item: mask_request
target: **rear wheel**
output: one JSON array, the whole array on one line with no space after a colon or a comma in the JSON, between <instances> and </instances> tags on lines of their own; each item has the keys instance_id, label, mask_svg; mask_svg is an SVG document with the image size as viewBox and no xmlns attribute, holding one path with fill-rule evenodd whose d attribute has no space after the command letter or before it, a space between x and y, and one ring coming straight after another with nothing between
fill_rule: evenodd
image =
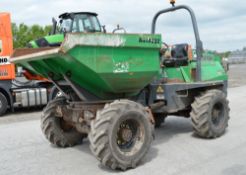
<instances>
[{"instance_id":1,"label":"rear wheel","mask_svg":"<svg viewBox=\"0 0 246 175\"><path fill-rule=\"evenodd\" d=\"M218 90L210 90L195 99L194 103L192 105L192 109L191 113L192 123L194 130L196 134L202 137L209 138L213 138L221 136L225 131L228 126L229 114L229 110L228 101L226 98L226 96L222 91Z\"/></svg>"},{"instance_id":2,"label":"rear wheel","mask_svg":"<svg viewBox=\"0 0 246 175\"><path fill-rule=\"evenodd\" d=\"M57 98L49 102L45 109L44 109L43 113L41 117L41 125L42 131L48 140L53 144L59 147L70 147L81 143L84 136L78 132L77 132L75 128L70 125L61 118L63 117L59 115L57 111L57 107L66 104L65 98L63 97L57 97Z\"/></svg>"},{"instance_id":3,"label":"rear wheel","mask_svg":"<svg viewBox=\"0 0 246 175\"><path fill-rule=\"evenodd\" d=\"M151 143L153 139L153 127L148 117L148 114L143 106L137 103L131 101L125 100L117 101L112 103L105 106L103 110L99 111L95 120L91 124L91 131L89 135L90 144L91 151L102 164L109 167L113 169L118 169L125 170L129 168L135 168L146 154L150 147Z\"/></svg>"},{"instance_id":4,"label":"rear wheel","mask_svg":"<svg viewBox=\"0 0 246 175\"><path fill-rule=\"evenodd\" d=\"M6 113L8 106L8 102L5 96L1 93L0 94L0 116L4 115Z\"/></svg>"}]
</instances>

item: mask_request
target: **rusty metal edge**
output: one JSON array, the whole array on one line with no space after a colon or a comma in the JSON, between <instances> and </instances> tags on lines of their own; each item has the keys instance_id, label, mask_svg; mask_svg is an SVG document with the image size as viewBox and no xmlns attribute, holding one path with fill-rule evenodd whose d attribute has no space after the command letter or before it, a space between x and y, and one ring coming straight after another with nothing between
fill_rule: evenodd
<instances>
[{"instance_id":1,"label":"rusty metal edge","mask_svg":"<svg viewBox=\"0 0 246 175\"><path fill-rule=\"evenodd\" d=\"M18 63L18 61L28 60L29 61L37 59L45 58L53 56L58 54L62 52L61 51L60 48L56 48L54 49L47 50L45 51L41 51L36 53L24 55L23 56L11 57L11 62L16 63Z\"/></svg>"}]
</instances>

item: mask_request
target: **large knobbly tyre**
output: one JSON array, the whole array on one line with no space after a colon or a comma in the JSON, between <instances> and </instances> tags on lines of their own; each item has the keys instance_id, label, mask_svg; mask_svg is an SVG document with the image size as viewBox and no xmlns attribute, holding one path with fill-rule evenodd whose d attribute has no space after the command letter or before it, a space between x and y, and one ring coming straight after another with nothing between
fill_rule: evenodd
<instances>
[{"instance_id":1,"label":"large knobbly tyre","mask_svg":"<svg viewBox=\"0 0 246 175\"><path fill-rule=\"evenodd\" d=\"M110 104L105 105L104 109L97 112L96 118L91 124L91 131L89 135L90 144L90 148L92 152L100 162L104 165L113 169L118 169L125 170L129 168L135 168L140 162L149 150L151 143L153 139L153 130L154 128L150 121L148 114L143 106L139 104L132 101L126 100L118 100Z\"/></svg>"},{"instance_id":2,"label":"large knobbly tyre","mask_svg":"<svg viewBox=\"0 0 246 175\"><path fill-rule=\"evenodd\" d=\"M192 110L190 116L191 114L192 123L195 133L200 136L206 138L214 138L219 137L224 134L225 131L228 126L229 114L229 110L228 101L226 98L226 96L222 91L218 90L209 90L205 92L205 93L198 97L196 97L194 102L192 105Z\"/></svg>"},{"instance_id":3,"label":"large knobbly tyre","mask_svg":"<svg viewBox=\"0 0 246 175\"><path fill-rule=\"evenodd\" d=\"M83 135L78 132L72 127L67 124L66 123L62 118L62 117L57 116L57 106L62 105L64 105L66 102L64 98L65 97L57 97L57 98L49 102L47 106L44 109L41 118L41 125L42 131L48 140L53 144L59 147L70 147L81 143L83 138Z\"/></svg>"},{"instance_id":4,"label":"large knobbly tyre","mask_svg":"<svg viewBox=\"0 0 246 175\"><path fill-rule=\"evenodd\" d=\"M5 96L1 93L0 94L0 116L1 116L6 113L8 106L8 102Z\"/></svg>"}]
</instances>

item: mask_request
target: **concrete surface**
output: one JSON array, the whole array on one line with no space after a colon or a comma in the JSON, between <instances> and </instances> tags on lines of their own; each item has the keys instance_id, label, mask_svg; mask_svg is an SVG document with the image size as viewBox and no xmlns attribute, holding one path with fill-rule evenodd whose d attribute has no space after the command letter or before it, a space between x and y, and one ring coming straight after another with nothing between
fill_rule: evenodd
<instances>
[{"instance_id":1,"label":"concrete surface","mask_svg":"<svg viewBox=\"0 0 246 175\"><path fill-rule=\"evenodd\" d=\"M245 75L246 71L246 64L232 64L231 66L230 64L230 69L228 73L229 75L229 87L238 87L244 85L246 85L246 79Z\"/></svg>"},{"instance_id":2,"label":"concrete surface","mask_svg":"<svg viewBox=\"0 0 246 175\"><path fill-rule=\"evenodd\" d=\"M61 149L51 146L43 136L40 129L40 124L37 116L40 116L40 112L32 112L28 114L33 117L33 120L27 121L20 121L12 123L4 122L0 124L0 175L19 175L36 174L41 175L46 174L50 175L54 174L65 175L81 174L85 175L122 174L137 174L141 175L145 174L184 175L246 175L246 120L245 114L246 112L246 86L241 87L233 88L229 89L229 96L231 111L231 119L229 124L229 128L224 136L215 140L211 140L196 138L192 133L192 127L190 123L190 119L172 117L168 118L165 124L160 129L156 130L156 138L149 152L141 165L135 169L124 172L112 171L101 166L99 162L94 158L89 149L89 144L86 139L84 144L73 148ZM17 116L26 115L19 113Z\"/></svg>"}]
</instances>

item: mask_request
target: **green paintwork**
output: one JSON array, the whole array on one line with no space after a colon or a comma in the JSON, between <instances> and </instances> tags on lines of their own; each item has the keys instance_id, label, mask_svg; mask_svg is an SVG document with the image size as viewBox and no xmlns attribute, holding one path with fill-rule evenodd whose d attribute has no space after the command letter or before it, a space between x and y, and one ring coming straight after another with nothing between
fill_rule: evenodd
<instances>
[{"instance_id":1,"label":"green paintwork","mask_svg":"<svg viewBox=\"0 0 246 175\"><path fill-rule=\"evenodd\" d=\"M204 52L202 62L202 68L201 66L202 74L202 81L212 81L221 80L223 81L228 80L228 77L226 73L221 64L221 58L217 55L214 54L210 52ZM195 77L192 77L191 74L192 69L195 70L196 68L196 62L194 61L190 61L188 65L175 68L164 68L162 72L162 77L167 77L170 79L177 79L181 81L179 82L183 82L190 83L195 82Z\"/></svg>"},{"instance_id":2,"label":"green paintwork","mask_svg":"<svg viewBox=\"0 0 246 175\"><path fill-rule=\"evenodd\" d=\"M64 41L64 34L55 34L57 35L53 35L45 36L44 38L48 43L52 45L52 44L61 43ZM31 48L39 48L37 44L36 45L36 41L32 41L28 43L33 47Z\"/></svg>"},{"instance_id":3,"label":"green paintwork","mask_svg":"<svg viewBox=\"0 0 246 175\"><path fill-rule=\"evenodd\" d=\"M38 46L35 41L31 41L28 43L31 47L32 48L38 48Z\"/></svg>"},{"instance_id":4,"label":"green paintwork","mask_svg":"<svg viewBox=\"0 0 246 175\"><path fill-rule=\"evenodd\" d=\"M190 83L195 82L195 76L190 73L195 72L196 66L196 61L190 60L187 66L164 68L160 68L160 55L159 51L161 47L161 35L139 34L114 34L94 33L92 34L78 33L76 34L67 34L65 40L59 49L52 49L56 52L44 52L29 56L28 55L21 58L12 58L13 62L21 65L37 74L48 77L48 73L54 73L54 80L62 80L65 73L71 75L71 80L88 91L103 99L120 98L124 98L135 95L141 91L148 84L155 79L164 78L178 80L178 82ZM208 81L227 80L228 78L221 64L218 56L205 52L202 61L202 81ZM62 39L61 35L56 38Z\"/></svg>"},{"instance_id":5,"label":"green paintwork","mask_svg":"<svg viewBox=\"0 0 246 175\"><path fill-rule=\"evenodd\" d=\"M87 34L82 33L80 34L67 34L66 38L60 49L60 52L52 55L37 55L30 59L30 58L20 60L13 58L14 62L27 68L31 66L37 74L47 77L50 72L54 73L56 79L62 79L61 74L71 73L71 80L92 93L104 99L106 99L117 96L130 96L137 93L152 81L154 77L158 75L159 71L159 50L161 46L161 35L137 34L105 34L101 33Z\"/></svg>"}]
</instances>

